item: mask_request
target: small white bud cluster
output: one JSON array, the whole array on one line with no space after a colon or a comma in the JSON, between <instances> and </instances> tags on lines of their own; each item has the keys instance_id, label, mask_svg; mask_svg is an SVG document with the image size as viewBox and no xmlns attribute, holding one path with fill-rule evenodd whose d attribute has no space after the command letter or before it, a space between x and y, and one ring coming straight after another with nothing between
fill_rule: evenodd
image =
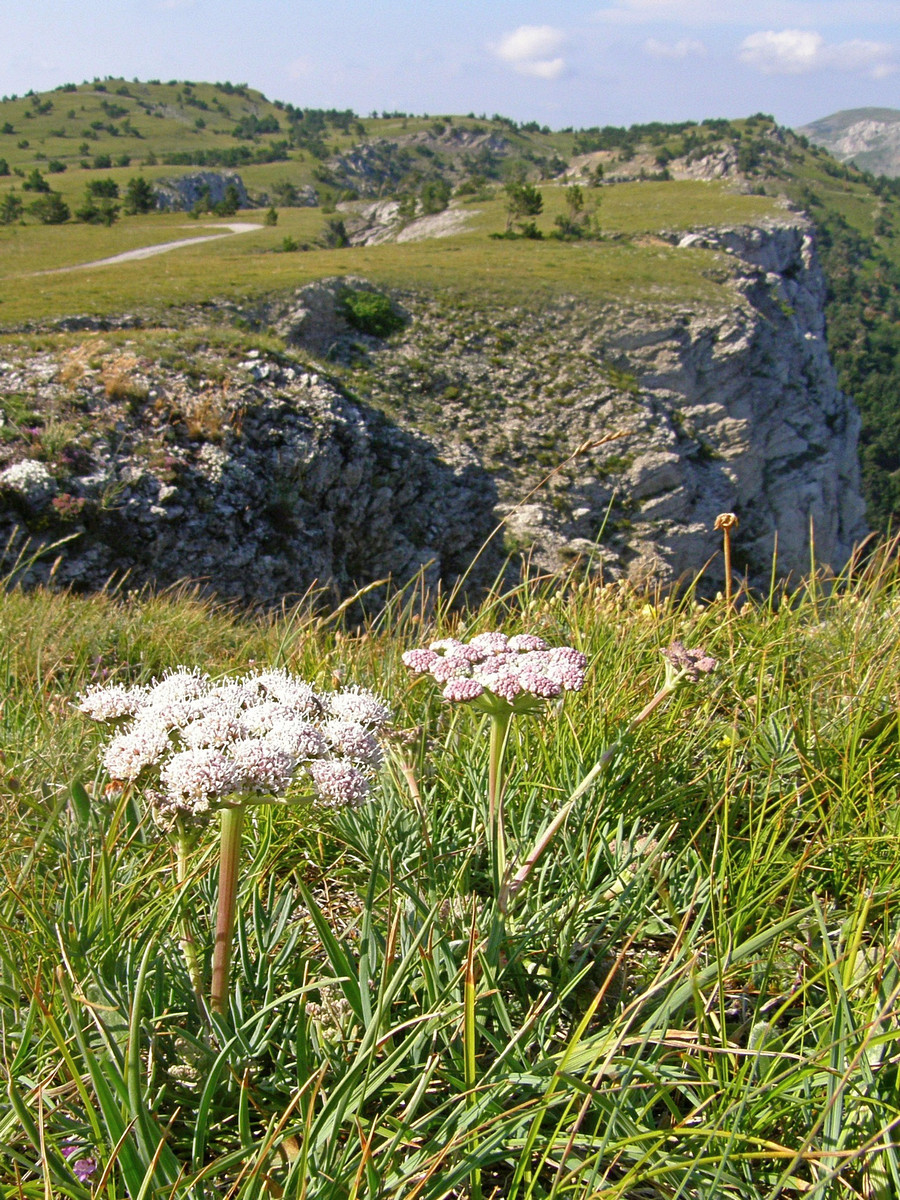
<instances>
[{"instance_id":1,"label":"small white bud cluster","mask_svg":"<svg viewBox=\"0 0 900 1200\"><path fill-rule=\"evenodd\" d=\"M56 490L56 482L47 467L40 461L25 459L11 465L0 472L0 488L17 493L32 503L38 503L47 500Z\"/></svg>"},{"instance_id":2,"label":"small white bud cluster","mask_svg":"<svg viewBox=\"0 0 900 1200\"><path fill-rule=\"evenodd\" d=\"M504 705L516 711L532 711L544 700L555 698L565 692L580 690L583 685L587 660L583 654L571 647L551 647L537 635L523 634L508 637L497 630L473 637L468 643L452 638L435 641L427 648L417 648L404 653L402 659L407 668L417 674L428 674L443 686L443 697L452 702L476 701L489 711Z\"/></svg>"},{"instance_id":3,"label":"small white bud cluster","mask_svg":"<svg viewBox=\"0 0 900 1200\"><path fill-rule=\"evenodd\" d=\"M304 786L325 807L360 803L367 795L370 778L384 760L377 736L390 722L391 712L372 692L356 687L332 694L319 694L308 683L283 670L265 671L218 683L199 671L181 668L148 686L128 688L120 684L92 688L80 697L78 706L88 717L122 727L105 746L103 767L116 781L148 784L147 794L163 813L201 815L222 804L252 803L262 797L283 798L293 784Z\"/></svg>"}]
</instances>

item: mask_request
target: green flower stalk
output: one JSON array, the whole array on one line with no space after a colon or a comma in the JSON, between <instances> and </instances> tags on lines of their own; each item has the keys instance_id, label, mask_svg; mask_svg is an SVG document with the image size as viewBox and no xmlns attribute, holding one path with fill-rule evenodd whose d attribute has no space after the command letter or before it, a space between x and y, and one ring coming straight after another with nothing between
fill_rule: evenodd
<instances>
[{"instance_id":1,"label":"green flower stalk","mask_svg":"<svg viewBox=\"0 0 900 1200\"><path fill-rule=\"evenodd\" d=\"M665 680L650 700L630 721L618 739L606 749L572 794L566 804L562 806L538 838L533 847L515 873L511 873L501 893L501 907L505 911L510 901L525 884L545 850L564 823L578 799L586 793L621 747L623 741L648 719L657 708L683 684L697 682L702 675L713 672L718 662L701 649L687 649L677 640L661 652L665 660Z\"/></svg>"},{"instance_id":2,"label":"green flower stalk","mask_svg":"<svg viewBox=\"0 0 900 1200\"><path fill-rule=\"evenodd\" d=\"M490 852L494 890L502 911L505 905L507 870L504 805L506 778L506 755L513 717L545 713L547 701L583 687L587 659L572 647L551 648L541 637L525 634L510 637L496 630L473 637L468 643L452 638L433 642L429 647L410 650L402 656L405 666L417 674L427 674L443 686L443 697L450 703L465 703L487 714L491 722L488 770L488 817L486 835Z\"/></svg>"},{"instance_id":3,"label":"green flower stalk","mask_svg":"<svg viewBox=\"0 0 900 1200\"><path fill-rule=\"evenodd\" d=\"M203 979L197 953L196 941L191 920L183 907L180 917L180 945L195 995L202 1010ZM175 818L173 831L176 850L176 876L183 903L183 893L189 879L189 857L192 840L187 824L181 815Z\"/></svg>"}]
</instances>

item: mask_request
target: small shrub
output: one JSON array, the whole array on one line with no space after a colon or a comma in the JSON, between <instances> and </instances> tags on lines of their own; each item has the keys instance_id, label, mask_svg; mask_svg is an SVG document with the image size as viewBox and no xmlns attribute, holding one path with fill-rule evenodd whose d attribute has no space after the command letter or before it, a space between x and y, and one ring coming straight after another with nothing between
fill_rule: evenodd
<instances>
[{"instance_id":1,"label":"small shrub","mask_svg":"<svg viewBox=\"0 0 900 1200\"><path fill-rule=\"evenodd\" d=\"M41 196L30 204L28 211L41 224L52 225L65 223L72 213L60 194L55 192L50 192Z\"/></svg>"},{"instance_id":2,"label":"small shrub","mask_svg":"<svg viewBox=\"0 0 900 1200\"><path fill-rule=\"evenodd\" d=\"M50 186L36 167L34 167L22 185L24 190L47 194L51 191Z\"/></svg>"},{"instance_id":3,"label":"small shrub","mask_svg":"<svg viewBox=\"0 0 900 1200\"><path fill-rule=\"evenodd\" d=\"M120 206L111 199L104 197L96 197L89 190L82 205L74 211L76 219L84 223L104 225L109 227L118 219Z\"/></svg>"},{"instance_id":4,"label":"small shrub","mask_svg":"<svg viewBox=\"0 0 900 1200\"><path fill-rule=\"evenodd\" d=\"M22 200L14 191L9 191L0 202L0 224L7 225L13 224L21 218L24 208Z\"/></svg>"},{"instance_id":5,"label":"small shrub","mask_svg":"<svg viewBox=\"0 0 900 1200\"><path fill-rule=\"evenodd\" d=\"M404 320L396 310L388 297L374 292L346 290L340 298L339 305L341 313L352 327L362 333L382 339L404 327Z\"/></svg>"},{"instance_id":6,"label":"small shrub","mask_svg":"<svg viewBox=\"0 0 900 1200\"><path fill-rule=\"evenodd\" d=\"M99 198L116 199L119 197L119 187L115 180L108 178L100 178L87 181L86 189L91 196Z\"/></svg>"},{"instance_id":7,"label":"small shrub","mask_svg":"<svg viewBox=\"0 0 900 1200\"><path fill-rule=\"evenodd\" d=\"M156 198L153 189L147 180L142 175L129 179L126 189L124 203L124 211L130 215L143 214L153 211L156 206Z\"/></svg>"},{"instance_id":8,"label":"small shrub","mask_svg":"<svg viewBox=\"0 0 900 1200\"><path fill-rule=\"evenodd\" d=\"M320 237L321 245L325 248L342 248L349 245L349 237L343 220L339 218L332 218L327 221Z\"/></svg>"}]
</instances>

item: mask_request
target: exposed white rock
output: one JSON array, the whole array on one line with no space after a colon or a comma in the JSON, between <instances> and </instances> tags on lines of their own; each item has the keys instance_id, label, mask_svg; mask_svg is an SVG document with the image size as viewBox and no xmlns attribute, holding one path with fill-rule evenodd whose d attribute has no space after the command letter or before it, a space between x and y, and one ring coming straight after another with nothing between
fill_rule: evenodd
<instances>
[{"instance_id":1,"label":"exposed white rock","mask_svg":"<svg viewBox=\"0 0 900 1200\"><path fill-rule=\"evenodd\" d=\"M161 209L189 212L208 189L210 203L215 204L224 200L227 189L233 187L237 195L240 209L246 208L249 204L247 192L240 175L232 171L198 171L179 176L153 181L157 207Z\"/></svg>"}]
</instances>

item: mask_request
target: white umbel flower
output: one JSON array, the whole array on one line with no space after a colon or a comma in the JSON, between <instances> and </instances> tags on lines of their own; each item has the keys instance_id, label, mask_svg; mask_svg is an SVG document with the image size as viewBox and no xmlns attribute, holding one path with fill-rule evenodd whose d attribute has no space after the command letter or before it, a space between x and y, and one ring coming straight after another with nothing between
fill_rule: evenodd
<instances>
[{"instance_id":1,"label":"white umbel flower","mask_svg":"<svg viewBox=\"0 0 900 1200\"><path fill-rule=\"evenodd\" d=\"M326 807L354 806L360 804L365 798L368 792L368 782L364 774L360 769L345 761L332 759L315 761L309 764L307 769L314 783L319 803Z\"/></svg>"},{"instance_id":2,"label":"white umbel flower","mask_svg":"<svg viewBox=\"0 0 900 1200\"><path fill-rule=\"evenodd\" d=\"M374 731L387 725L391 718L391 710L369 689L354 686L329 696L329 707L332 717L345 721L354 722Z\"/></svg>"},{"instance_id":3,"label":"white umbel flower","mask_svg":"<svg viewBox=\"0 0 900 1200\"><path fill-rule=\"evenodd\" d=\"M121 684L95 686L89 689L79 697L78 709L95 721L112 721L134 716L143 702L146 692L144 688L129 688Z\"/></svg>"},{"instance_id":4,"label":"white umbel flower","mask_svg":"<svg viewBox=\"0 0 900 1200\"><path fill-rule=\"evenodd\" d=\"M372 691L354 687L331 697L317 694L310 684L284 670L265 671L214 684L205 672L181 667L146 687L126 688L120 685L91 689L80 698L80 710L97 720L132 722L105 747L104 764L115 780L142 783L148 800L159 813L201 815L225 804L258 804L263 797L282 798L294 782L304 779L322 805L357 804L368 794L368 778L384 760L376 735L390 719L390 711Z\"/></svg>"},{"instance_id":5,"label":"white umbel flower","mask_svg":"<svg viewBox=\"0 0 900 1200\"><path fill-rule=\"evenodd\" d=\"M118 735L107 745L103 759L104 767L112 779L123 782L133 782L146 769L159 763L169 748L169 739L165 728L146 724L134 727L129 731Z\"/></svg>"},{"instance_id":6,"label":"white umbel flower","mask_svg":"<svg viewBox=\"0 0 900 1200\"><path fill-rule=\"evenodd\" d=\"M160 777L172 806L199 814L208 811L212 802L234 793L240 785L241 779L233 761L220 749L191 749L176 753L162 766Z\"/></svg>"}]
</instances>

